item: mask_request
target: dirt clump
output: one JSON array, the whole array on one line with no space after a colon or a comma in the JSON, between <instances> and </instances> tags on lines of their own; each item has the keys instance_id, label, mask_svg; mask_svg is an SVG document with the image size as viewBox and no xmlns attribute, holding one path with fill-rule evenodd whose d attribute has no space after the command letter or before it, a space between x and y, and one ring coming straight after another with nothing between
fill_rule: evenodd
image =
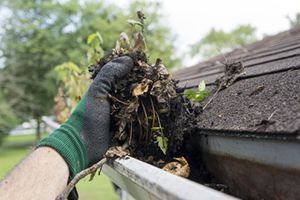
<instances>
[{"instance_id":1,"label":"dirt clump","mask_svg":"<svg viewBox=\"0 0 300 200\"><path fill-rule=\"evenodd\" d=\"M143 161L162 167L164 162L170 161L174 155L178 155L181 149L184 140L189 138L196 129L197 125L196 121L197 117L202 111L202 107L196 105L182 94L184 89L177 86L177 83L167 71L161 59L157 59L155 65L151 65L148 60L145 53L141 51L136 51L126 54L122 51L115 51L106 58L102 58L97 64L89 66L89 71L92 72L91 79L95 78L97 74L106 63L115 58L125 56L130 56L135 64L130 74L125 78L119 81L114 85L109 97L111 101L111 128L114 132L114 136L113 140L117 141L121 144L128 140L130 147L131 155Z\"/></svg>"},{"instance_id":2,"label":"dirt clump","mask_svg":"<svg viewBox=\"0 0 300 200\"><path fill-rule=\"evenodd\" d=\"M244 70L244 65L242 61L236 62L229 62L226 60L227 61L223 64L226 65L220 70L223 71L225 75L221 77L215 81L215 85L217 85L217 90L221 90L229 87L233 84L240 75L245 73Z\"/></svg>"}]
</instances>

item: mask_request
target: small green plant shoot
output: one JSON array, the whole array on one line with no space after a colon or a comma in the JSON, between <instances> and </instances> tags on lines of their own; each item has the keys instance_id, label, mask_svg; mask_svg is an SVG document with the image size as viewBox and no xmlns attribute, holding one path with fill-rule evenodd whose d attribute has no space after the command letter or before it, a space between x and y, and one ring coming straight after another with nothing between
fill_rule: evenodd
<instances>
[{"instance_id":1,"label":"small green plant shoot","mask_svg":"<svg viewBox=\"0 0 300 200\"><path fill-rule=\"evenodd\" d=\"M196 92L193 90L189 90L185 92L185 96L189 98L190 99L194 99L196 101L201 101L211 93L210 91L206 90L205 91L206 84L205 86L205 81L203 80L199 83L198 88L198 90L200 91Z\"/></svg>"},{"instance_id":2,"label":"small green plant shoot","mask_svg":"<svg viewBox=\"0 0 300 200\"><path fill-rule=\"evenodd\" d=\"M158 113L155 112L156 114L159 125L159 127L152 127L153 130L160 130L161 134L161 136L157 136L156 139L155 143L158 143L158 145L163 152L165 154L166 154L168 143L168 138L166 137L164 137L163 131L163 127L161 125L160 119Z\"/></svg>"}]
</instances>

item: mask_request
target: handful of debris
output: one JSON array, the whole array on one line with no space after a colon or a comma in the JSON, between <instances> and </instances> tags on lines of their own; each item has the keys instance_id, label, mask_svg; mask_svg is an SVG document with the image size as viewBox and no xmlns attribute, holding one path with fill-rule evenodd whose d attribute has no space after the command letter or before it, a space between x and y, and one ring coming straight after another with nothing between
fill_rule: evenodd
<instances>
[{"instance_id":1,"label":"handful of debris","mask_svg":"<svg viewBox=\"0 0 300 200\"><path fill-rule=\"evenodd\" d=\"M128 32L129 36L124 31L120 35L120 39L110 55L100 59L97 63L90 66L88 71L92 72L91 78L94 79L104 65L113 59L124 56L129 56L133 61L133 67L130 73L123 79L114 84L111 92L108 96L111 102L111 129L114 133L113 141L118 141L121 146L126 142L129 144L130 155L144 161L162 168L165 163L172 161L174 157L181 157L184 153L181 148L184 140L189 138L191 133L195 132L197 125L196 121L197 117L202 111L202 107L197 105L183 94L184 88L177 87L177 83L167 71L159 57L154 65L150 63L145 53L147 53L147 46L143 34L145 26L144 21L146 18L142 12L137 11L138 22L132 16L126 21L131 25ZM136 28L135 25L143 27L140 33ZM131 39L133 35L135 45L131 45ZM132 34L134 28L137 32ZM122 42L124 48L121 47Z\"/></svg>"},{"instance_id":2,"label":"handful of debris","mask_svg":"<svg viewBox=\"0 0 300 200\"><path fill-rule=\"evenodd\" d=\"M111 101L111 130L115 132L113 140L118 140L120 144L128 141L130 147L131 155L146 162L149 156L153 157L150 162L161 159L166 160L166 155L171 158L181 147L184 139L190 136L195 130L197 126L196 121L197 115L201 113L202 109L200 106L195 106L193 102L186 98L183 94L184 89L177 86L177 83L167 71L161 59L157 59L155 65L151 65L148 60L145 53L139 50L126 53L122 50L114 50L106 59L102 58L97 64L89 67L89 71L92 72L91 78L95 78L97 74L106 63L117 57L128 56L132 58L134 66L130 74L125 78L119 81L115 84L109 97Z\"/></svg>"}]
</instances>

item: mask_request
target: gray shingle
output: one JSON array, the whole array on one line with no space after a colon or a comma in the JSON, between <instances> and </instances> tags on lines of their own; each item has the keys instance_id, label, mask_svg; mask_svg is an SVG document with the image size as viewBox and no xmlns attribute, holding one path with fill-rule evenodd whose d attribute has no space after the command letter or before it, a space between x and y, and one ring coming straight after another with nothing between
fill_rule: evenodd
<instances>
[{"instance_id":1,"label":"gray shingle","mask_svg":"<svg viewBox=\"0 0 300 200\"><path fill-rule=\"evenodd\" d=\"M260 41L250 44L225 54L227 60L231 61L235 60L244 62L246 75L241 77L230 87L219 92L200 116L199 121L199 129L207 131L222 134L229 131L236 132L255 133L255 135L263 134L264 136L285 137L298 138L300 127L300 26L296 26L295 28L264 39ZM180 81L179 85L184 86L188 80L187 88L196 88L199 82L203 79L209 85L207 89L214 90L214 81L224 75L220 70L224 58L220 55L216 57L189 68L183 69L173 73L173 77ZM213 96L213 92L209 97L200 103L203 105ZM258 87L264 88L262 90L250 95ZM272 115L271 119L267 119Z\"/></svg>"}]
</instances>

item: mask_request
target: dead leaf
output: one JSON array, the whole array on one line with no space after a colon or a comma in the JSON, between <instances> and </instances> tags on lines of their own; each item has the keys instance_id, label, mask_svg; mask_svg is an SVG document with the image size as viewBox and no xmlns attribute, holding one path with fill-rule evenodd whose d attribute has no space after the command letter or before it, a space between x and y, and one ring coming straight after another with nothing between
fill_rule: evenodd
<instances>
[{"instance_id":1,"label":"dead leaf","mask_svg":"<svg viewBox=\"0 0 300 200\"><path fill-rule=\"evenodd\" d=\"M119 124L119 133L123 133L127 123L128 119L126 118L121 118L117 124L118 126Z\"/></svg>"},{"instance_id":2,"label":"dead leaf","mask_svg":"<svg viewBox=\"0 0 300 200\"><path fill-rule=\"evenodd\" d=\"M132 95L137 97L138 96L142 95L147 92L148 92L149 86L151 83L152 85L152 81L150 79L144 78L142 81L142 83L138 84L138 86L133 90Z\"/></svg>"},{"instance_id":3,"label":"dead leaf","mask_svg":"<svg viewBox=\"0 0 300 200\"><path fill-rule=\"evenodd\" d=\"M171 74L170 76L166 69L164 65L163 64L159 64L157 67L157 71L160 76L161 77L165 77L163 78L171 76Z\"/></svg>"},{"instance_id":4,"label":"dead leaf","mask_svg":"<svg viewBox=\"0 0 300 200\"><path fill-rule=\"evenodd\" d=\"M125 108L124 114L117 124L119 125L119 131L121 134L124 130L128 121L130 120L131 115L133 112L137 112L138 110L139 105L139 101L137 97L133 102L132 101L126 109Z\"/></svg>"},{"instance_id":5,"label":"dead leaf","mask_svg":"<svg viewBox=\"0 0 300 200\"><path fill-rule=\"evenodd\" d=\"M104 156L106 158L118 158L116 157L122 158L128 155L130 155L129 150L122 148L124 147L119 146L116 146L109 148L109 151L108 149Z\"/></svg>"},{"instance_id":6,"label":"dead leaf","mask_svg":"<svg viewBox=\"0 0 300 200\"><path fill-rule=\"evenodd\" d=\"M135 33L134 36L135 44L133 48L136 49L141 50L147 53L147 49L146 42L142 34L143 33L137 32L139 33Z\"/></svg>"},{"instance_id":7,"label":"dead leaf","mask_svg":"<svg viewBox=\"0 0 300 200\"><path fill-rule=\"evenodd\" d=\"M95 171L91 173L89 181L92 181L95 175L97 170L95 170Z\"/></svg>"},{"instance_id":8,"label":"dead leaf","mask_svg":"<svg viewBox=\"0 0 300 200\"><path fill-rule=\"evenodd\" d=\"M121 45L119 41L117 41L116 44L115 50L118 51L121 49Z\"/></svg>"},{"instance_id":9,"label":"dead leaf","mask_svg":"<svg viewBox=\"0 0 300 200\"><path fill-rule=\"evenodd\" d=\"M166 113L170 110L167 108L163 108L165 109L160 109L159 112L160 114L165 113Z\"/></svg>"},{"instance_id":10,"label":"dead leaf","mask_svg":"<svg viewBox=\"0 0 300 200\"><path fill-rule=\"evenodd\" d=\"M153 70L151 66L143 61L140 61L139 59L138 63L142 68L149 72L152 72Z\"/></svg>"},{"instance_id":11,"label":"dead leaf","mask_svg":"<svg viewBox=\"0 0 300 200\"><path fill-rule=\"evenodd\" d=\"M146 87L142 87L145 85L143 83L139 83L141 84L137 84L139 85L133 90L132 95L134 96L138 96L142 95L147 92L148 92L149 87L147 84Z\"/></svg>"},{"instance_id":12,"label":"dead leaf","mask_svg":"<svg viewBox=\"0 0 300 200\"><path fill-rule=\"evenodd\" d=\"M134 98L136 99L132 102L130 104L125 110L124 114L128 116L130 114L133 112L137 112L138 111L139 103L138 98Z\"/></svg>"},{"instance_id":13,"label":"dead leaf","mask_svg":"<svg viewBox=\"0 0 300 200\"><path fill-rule=\"evenodd\" d=\"M227 62L223 65L225 65L223 72L224 70L225 75L230 76L234 75L235 74L240 74L244 72L244 65L242 61L238 61L240 62Z\"/></svg>"},{"instance_id":14,"label":"dead leaf","mask_svg":"<svg viewBox=\"0 0 300 200\"><path fill-rule=\"evenodd\" d=\"M142 81L142 83L146 84L144 85L149 85L153 83L153 81L147 78L144 78Z\"/></svg>"},{"instance_id":15,"label":"dead leaf","mask_svg":"<svg viewBox=\"0 0 300 200\"><path fill-rule=\"evenodd\" d=\"M161 159L156 163L160 164L164 164L166 162Z\"/></svg>"},{"instance_id":16,"label":"dead leaf","mask_svg":"<svg viewBox=\"0 0 300 200\"><path fill-rule=\"evenodd\" d=\"M142 68L142 70L146 72L146 76L144 77L150 77L152 76L154 71L154 67L143 61L140 61L139 59L138 63ZM151 79L152 81L152 78Z\"/></svg>"},{"instance_id":17,"label":"dead leaf","mask_svg":"<svg viewBox=\"0 0 300 200\"><path fill-rule=\"evenodd\" d=\"M147 18L143 16L145 15L140 11L137 11L138 18L141 19L145 19Z\"/></svg>"},{"instance_id":18,"label":"dead leaf","mask_svg":"<svg viewBox=\"0 0 300 200\"><path fill-rule=\"evenodd\" d=\"M244 65L242 61L236 62L230 62L226 61L226 63L222 63L226 66L220 71L222 71L226 74L225 75L216 80L215 83L216 84L218 89L222 90L223 89L231 86L235 81L238 77L240 75L244 73Z\"/></svg>"},{"instance_id":19,"label":"dead leaf","mask_svg":"<svg viewBox=\"0 0 300 200\"><path fill-rule=\"evenodd\" d=\"M152 96L156 96L157 99L159 103L163 103L171 99L176 97L176 91L173 83L171 78L169 77L165 80L159 80L154 83L151 89L150 93Z\"/></svg>"},{"instance_id":20,"label":"dead leaf","mask_svg":"<svg viewBox=\"0 0 300 200\"><path fill-rule=\"evenodd\" d=\"M156 80L153 85L150 92L151 95L156 97L159 103L163 103L170 100L171 99L176 97L176 92L172 77L167 71L165 67L162 63L162 59L158 58L155 65L154 66L155 76L156 77L151 80Z\"/></svg>"},{"instance_id":21,"label":"dead leaf","mask_svg":"<svg viewBox=\"0 0 300 200\"><path fill-rule=\"evenodd\" d=\"M128 37L126 33L124 32L123 31L120 35L120 40L126 43L128 50L131 50L132 48L130 44L129 38Z\"/></svg>"},{"instance_id":22,"label":"dead leaf","mask_svg":"<svg viewBox=\"0 0 300 200\"><path fill-rule=\"evenodd\" d=\"M134 71L138 71L143 67L139 66L135 66L131 69Z\"/></svg>"},{"instance_id":23,"label":"dead leaf","mask_svg":"<svg viewBox=\"0 0 300 200\"><path fill-rule=\"evenodd\" d=\"M190 172L190 168L188 164L188 163L184 157L178 157L180 158L175 158L173 159L180 161L178 162L172 162L165 165L162 169L163 170L169 172L178 176L180 176L186 178L189 176Z\"/></svg>"},{"instance_id":24,"label":"dead leaf","mask_svg":"<svg viewBox=\"0 0 300 200\"><path fill-rule=\"evenodd\" d=\"M148 157L147 161L150 162L154 161L153 160L153 156L148 156Z\"/></svg>"},{"instance_id":25,"label":"dead leaf","mask_svg":"<svg viewBox=\"0 0 300 200\"><path fill-rule=\"evenodd\" d=\"M111 105L111 110L110 115L111 115L116 111L116 107L114 103Z\"/></svg>"}]
</instances>

